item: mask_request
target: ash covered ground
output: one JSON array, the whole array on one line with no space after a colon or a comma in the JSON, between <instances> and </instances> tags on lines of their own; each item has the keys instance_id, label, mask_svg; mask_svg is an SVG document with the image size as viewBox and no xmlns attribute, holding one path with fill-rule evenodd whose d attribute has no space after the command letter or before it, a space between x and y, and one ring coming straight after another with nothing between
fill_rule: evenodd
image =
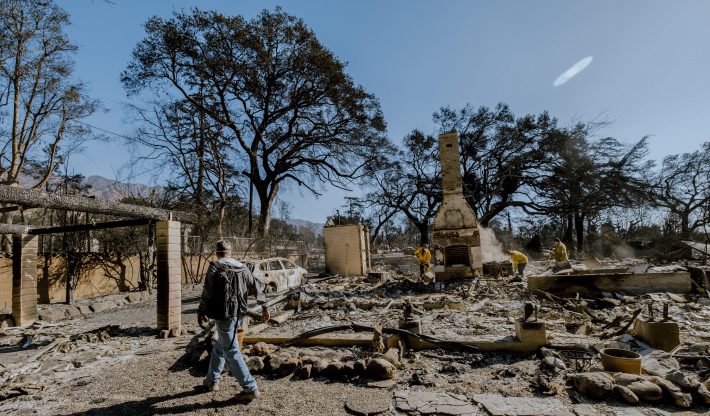
<instances>
[{"instance_id":1,"label":"ash covered ground","mask_svg":"<svg viewBox=\"0 0 710 416\"><path fill-rule=\"evenodd\" d=\"M424 285L410 270L380 266L391 277L384 283L365 278L339 277L304 284L295 296L289 296L272 307L272 316L289 318L269 326L252 321L248 337L290 337L322 327L353 324L383 328L397 328L406 308L412 310L412 318L421 322L421 333L446 341L508 342L515 337L515 321L522 316L525 304L532 304L536 311L530 319L546 322L548 342L544 349L521 353L473 351L445 344L438 348L418 350L384 333L380 344L356 347L308 346L281 346L262 342L243 346L245 357L255 373L263 396L246 405L232 399L239 390L232 377L224 376L220 392L204 393L197 389L206 371L211 334L195 324L199 291L183 296L183 332L177 337L158 339L155 317L155 300L135 302L88 316L48 323L40 322L28 328L5 328L0 334L0 414L76 415L81 414L274 414L567 414L651 415L685 411L695 415L707 412L710 399L703 391L710 376L710 300L702 294L679 295L656 293L639 296L617 294L592 298L579 297L564 299L545 293L529 293L525 282L513 282L507 277ZM649 303L658 306L667 303L669 317L679 325L681 344L672 354L651 348L625 328L639 308L646 315ZM644 374L633 380L604 373L597 351L608 346L640 352ZM326 334L332 338L353 336L351 330ZM543 263L530 264L531 273L542 273ZM640 402L635 406L625 392L631 390ZM605 262L602 267L619 267L619 262ZM372 338L372 332L356 334Z\"/></svg>"}]
</instances>

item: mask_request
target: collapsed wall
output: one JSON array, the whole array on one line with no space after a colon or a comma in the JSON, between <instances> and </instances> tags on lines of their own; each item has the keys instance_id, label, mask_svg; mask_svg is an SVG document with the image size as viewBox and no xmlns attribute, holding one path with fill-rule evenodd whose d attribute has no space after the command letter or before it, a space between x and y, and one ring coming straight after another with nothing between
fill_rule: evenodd
<instances>
[{"instance_id":1,"label":"collapsed wall","mask_svg":"<svg viewBox=\"0 0 710 416\"><path fill-rule=\"evenodd\" d=\"M370 252L369 231L363 224L355 224L353 225L326 225L323 230L323 234L325 250L325 264L326 272L333 274L339 274L345 276L365 276L370 266Z\"/></svg>"}]
</instances>

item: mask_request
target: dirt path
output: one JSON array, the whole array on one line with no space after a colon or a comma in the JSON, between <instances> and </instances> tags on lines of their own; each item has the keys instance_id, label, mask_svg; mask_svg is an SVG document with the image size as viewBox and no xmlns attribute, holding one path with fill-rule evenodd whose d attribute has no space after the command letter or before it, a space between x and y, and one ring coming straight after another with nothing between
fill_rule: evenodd
<instances>
[{"instance_id":1,"label":"dirt path","mask_svg":"<svg viewBox=\"0 0 710 416\"><path fill-rule=\"evenodd\" d=\"M172 414L194 415L215 414L248 414L253 415L310 414L333 415L348 414L344 407L345 400L370 400L374 397L391 398L392 392L355 386L350 384L313 381L292 382L287 379L268 380L257 376L262 396L248 405L240 404L231 398L240 390L231 376L225 376L220 391L213 393L201 393L194 388L202 384L203 375L181 364L180 359L194 334L188 334L179 338L158 339L150 332L155 326L155 301L68 321L64 321L60 326L47 328L47 332L69 336L79 334L109 325L120 325L124 328L144 328L146 333L131 337L114 337L111 341L92 345L72 351L57 359L44 357L46 363L54 363L60 360L81 362L79 367L53 373L58 377L43 375L40 379L45 390L0 403L0 414L75 415L149 415ZM31 355L50 342L50 336L35 335L38 344L26 350L10 350L0 355L2 363L17 362ZM196 295L190 295L183 300L183 324L189 331L196 332Z\"/></svg>"}]
</instances>

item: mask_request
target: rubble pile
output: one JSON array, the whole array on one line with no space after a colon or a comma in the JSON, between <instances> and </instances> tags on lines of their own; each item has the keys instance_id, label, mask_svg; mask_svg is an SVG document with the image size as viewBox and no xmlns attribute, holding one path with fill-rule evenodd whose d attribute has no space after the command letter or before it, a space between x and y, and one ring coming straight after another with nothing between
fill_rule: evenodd
<instances>
[{"instance_id":1,"label":"rubble pile","mask_svg":"<svg viewBox=\"0 0 710 416\"><path fill-rule=\"evenodd\" d=\"M316 278L289 293L274 295L270 322L261 324L256 318L246 329L242 351L250 371L265 381L346 386L353 389L370 388L390 394L390 402L343 402L343 408L353 413L461 414L522 415L529 414L617 414L617 409L635 406L645 414L661 414L679 409L707 411L710 404L710 298L702 291L686 294L648 292L634 295L618 292L563 297L547 292L529 290L525 281L516 282L506 275L423 284L411 272L401 273L397 267L380 265L373 276L354 277L332 276ZM105 366L146 355L160 357L171 351L180 351L179 360L163 365L171 371L185 371L199 379L205 376L215 335L213 330L199 328L194 317L197 298L193 296L185 304L183 326L177 336L163 340L151 324L112 324L110 311L53 323L39 322L27 328L5 328L0 334L0 364L0 403L13 403L20 397L41 399L67 383L80 383ZM600 359L600 353L610 348L639 354L639 374L610 371ZM644 272L656 266L630 261L603 261L593 267L611 270L643 266ZM152 307L138 303L122 307L128 318L142 307L154 319ZM534 274L545 268L542 262L533 262L528 267ZM655 326L677 328L676 334L664 329L659 336ZM659 270L680 270L675 264ZM574 267L589 267L579 262Z\"/></svg>"},{"instance_id":2,"label":"rubble pile","mask_svg":"<svg viewBox=\"0 0 710 416\"><path fill-rule=\"evenodd\" d=\"M631 296L618 292L604 293L599 297L561 298L545 292L530 293L524 283L511 282L508 278L492 278L425 285L388 268L389 280L384 283L365 278L335 278L306 285L282 307L296 311L287 321L260 329L254 339L297 335L303 332L343 323L394 328L400 326L406 307L412 307L422 333L461 343L474 338L496 340L511 338L515 322L523 313L526 304L533 307L531 319L546 323L548 345L535 354L508 354L503 352L417 351L400 339L399 347L389 344L378 352L377 346L355 348L282 346L259 342L243 349L251 370L268 377L288 377L294 381L308 379L410 389L414 387L460 392L475 402L472 394L498 394L527 397L534 395L557 397L564 404L607 402L612 405L673 406L686 409L695 406L707 406L707 381L710 376L710 356L706 347L710 338L710 309L703 294L651 293ZM642 339L632 336L635 321L642 317L676 323L680 329L680 346L673 354L652 348ZM643 375L606 372L598 358L599 351L611 347L637 351L643 356ZM608 263L600 267L623 267L623 262ZM413 407L400 398L402 410ZM680 270L676 265L662 270Z\"/></svg>"}]
</instances>

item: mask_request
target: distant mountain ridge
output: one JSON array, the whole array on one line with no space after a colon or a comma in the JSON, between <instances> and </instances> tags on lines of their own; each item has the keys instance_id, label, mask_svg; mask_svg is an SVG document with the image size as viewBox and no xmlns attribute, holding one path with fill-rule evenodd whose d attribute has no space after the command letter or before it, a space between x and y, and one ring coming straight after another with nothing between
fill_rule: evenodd
<instances>
[{"instance_id":1,"label":"distant mountain ridge","mask_svg":"<svg viewBox=\"0 0 710 416\"><path fill-rule=\"evenodd\" d=\"M143 197L148 195L153 191L159 192L161 188L138 183L126 183L96 175L85 177L83 181L83 185L89 185L88 194L102 200L107 200L116 202L126 197ZM289 219L285 222L298 227L304 227L310 229L317 235L321 236L324 224L300 219Z\"/></svg>"},{"instance_id":2,"label":"distant mountain ridge","mask_svg":"<svg viewBox=\"0 0 710 416\"><path fill-rule=\"evenodd\" d=\"M93 175L84 178L82 184L89 187L87 194L101 200L117 202L127 197L146 197L152 192L160 192L163 188L159 186L153 186L137 183L128 183L106 178L98 175ZM317 235L321 236L324 224L300 219L289 219L285 222L298 227L304 227L310 229ZM20 183L24 186L31 186L38 182L27 175L20 178ZM50 183L56 183L61 179L58 177L54 177L50 179Z\"/></svg>"},{"instance_id":3,"label":"distant mountain ridge","mask_svg":"<svg viewBox=\"0 0 710 416\"><path fill-rule=\"evenodd\" d=\"M319 236L322 235L324 224L322 223L318 223L306 220L298 219L287 219L285 223L298 227L303 227L309 229Z\"/></svg>"},{"instance_id":4,"label":"distant mountain ridge","mask_svg":"<svg viewBox=\"0 0 710 416\"><path fill-rule=\"evenodd\" d=\"M159 191L161 187L152 187L148 185L136 183L126 183L96 175L85 177L82 184L91 186L87 193L91 196L94 196L98 199L113 201L119 201L124 198L129 197L144 197L150 194L151 191Z\"/></svg>"},{"instance_id":5,"label":"distant mountain ridge","mask_svg":"<svg viewBox=\"0 0 710 416\"><path fill-rule=\"evenodd\" d=\"M153 190L159 191L161 187L152 187L144 184L132 183L126 183L96 175L92 176L84 177L82 181L82 185L89 186L88 196L93 196L98 199L117 202L126 197L132 196L135 197L143 197L148 195ZM20 175L20 182L21 186L26 187L34 186L38 180L28 175ZM61 182L61 177L56 176L49 178L49 184L56 185Z\"/></svg>"}]
</instances>

